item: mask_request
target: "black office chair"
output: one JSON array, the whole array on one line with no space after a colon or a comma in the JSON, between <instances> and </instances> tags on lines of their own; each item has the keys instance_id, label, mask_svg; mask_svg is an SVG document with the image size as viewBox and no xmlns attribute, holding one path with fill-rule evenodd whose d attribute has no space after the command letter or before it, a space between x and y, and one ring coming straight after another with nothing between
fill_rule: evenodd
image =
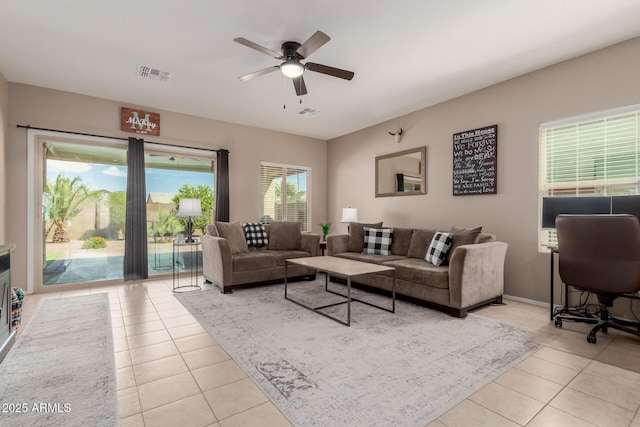
<instances>
[{"instance_id":1,"label":"black office chair","mask_svg":"<svg viewBox=\"0 0 640 427\"><path fill-rule=\"evenodd\" d=\"M599 319L584 312L585 316L568 315L561 313L555 317L555 326L562 326L562 320L579 321L598 324L588 333L587 342L596 343L596 333L600 330L606 333L609 327L640 336L640 323L613 317L607 309L612 306L615 299L624 294L634 294L640 290L640 224L636 216L626 215L559 215L556 220L559 255L559 274L565 284L581 290L588 291L597 295L599 309L596 313Z\"/></svg>"}]
</instances>

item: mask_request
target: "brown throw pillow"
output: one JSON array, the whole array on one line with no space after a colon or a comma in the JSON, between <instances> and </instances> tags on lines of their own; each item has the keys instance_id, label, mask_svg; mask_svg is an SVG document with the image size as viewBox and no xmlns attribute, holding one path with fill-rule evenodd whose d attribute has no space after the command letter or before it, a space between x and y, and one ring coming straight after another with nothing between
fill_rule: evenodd
<instances>
[{"instance_id":1,"label":"brown throw pillow","mask_svg":"<svg viewBox=\"0 0 640 427\"><path fill-rule=\"evenodd\" d=\"M364 227L377 228L377 229L382 228L382 222L369 224L353 222L351 222L349 226L348 251L353 252L362 253L364 246Z\"/></svg>"},{"instance_id":2,"label":"brown throw pillow","mask_svg":"<svg viewBox=\"0 0 640 427\"><path fill-rule=\"evenodd\" d=\"M219 237L224 238L229 241L230 249L231 247L232 254L244 253L249 251L246 241L245 234L241 224L238 222L233 223L217 222L215 223Z\"/></svg>"},{"instance_id":3,"label":"brown throw pillow","mask_svg":"<svg viewBox=\"0 0 640 427\"><path fill-rule=\"evenodd\" d=\"M477 227L473 228L463 228L452 226L451 231L453 234L453 242L451 247L447 256L446 263L449 263L451 257L454 251L458 246L470 244L474 244L478 243L479 238L482 231L482 226Z\"/></svg>"},{"instance_id":4,"label":"brown throw pillow","mask_svg":"<svg viewBox=\"0 0 640 427\"><path fill-rule=\"evenodd\" d=\"M214 237L219 237L219 235L216 227L215 224L208 224L205 228L207 236L208 235Z\"/></svg>"},{"instance_id":5,"label":"brown throw pillow","mask_svg":"<svg viewBox=\"0 0 640 427\"><path fill-rule=\"evenodd\" d=\"M394 232L393 239L391 247L391 254L396 255L407 256L413 234L413 230L408 228L394 228Z\"/></svg>"},{"instance_id":6,"label":"brown throw pillow","mask_svg":"<svg viewBox=\"0 0 640 427\"><path fill-rule=\"evenodd\" d=\"M301 222L285 221L272 221L269 225L269 236L268 249L283 250L299 250L301 247Z\"/></svg>"},{"instance_id":7,"label":"brown throw pillow","mask_svg":"<svg viewBox=\"0 0 640 427\"><path fill-rule=\"evenodd\" d=\"M417 229L412 231L413 233L410 242L409 248L406 256L412 258L425 259L426 254L429 247L433 238L437 231L428 229Z\"/></svg>"}]
</instances>

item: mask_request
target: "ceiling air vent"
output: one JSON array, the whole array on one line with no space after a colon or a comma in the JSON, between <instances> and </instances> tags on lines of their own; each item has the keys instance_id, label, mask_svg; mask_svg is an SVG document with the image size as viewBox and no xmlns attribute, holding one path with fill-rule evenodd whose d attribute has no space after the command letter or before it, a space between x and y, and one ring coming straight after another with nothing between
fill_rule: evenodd
<instances>
[{"instance_id":1,"label":"ceiling air vent","mask_svg":"<svg viewBox=\"0 0 640 427\"><path fill-rule=\"evenodd\" d=\"M318 110L306 107L299 111L298 112L299 115L304 116L315 116L319 114L321 112Z\"/></svg>"},{"instance_id":2,"label":"ceiling air vent","mask_svg":"<svg viewBox=\"0 0 640 427\"><path fill-rule=\"evenodd\" d=\"M164 71L159 70L154 68L142 65L138 65L137 72L137 77L166 82L171 78L171 73Z\"/></svg>"}]
</instances>

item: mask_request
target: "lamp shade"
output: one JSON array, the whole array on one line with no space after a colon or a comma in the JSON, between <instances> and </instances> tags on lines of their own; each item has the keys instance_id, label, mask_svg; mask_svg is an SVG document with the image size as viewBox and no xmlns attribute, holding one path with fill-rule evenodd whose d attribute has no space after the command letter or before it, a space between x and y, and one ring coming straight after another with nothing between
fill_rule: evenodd
<instances>
[{"instance_id":1,"label":"lamp shade","mask_svg":"<svg viewBox=\"0 0 640 427\"><path fill-rule=\"evenodd\" d=\"M179 207L177 215L179 217L196 217L202 215L201 204L200 199L194 198L181 198L179 202Z\"/></svg>"},{"instance_id":2,"label":"lamp shade","mask_svg":"<svg viewBox=\"0 0 640 427\"><path fill-rule=\"evenodd\" d=\"M341 222L344 223L354 222L358 222L358 212L357 208L343 208Z\"/></svg>"}]
</instances>

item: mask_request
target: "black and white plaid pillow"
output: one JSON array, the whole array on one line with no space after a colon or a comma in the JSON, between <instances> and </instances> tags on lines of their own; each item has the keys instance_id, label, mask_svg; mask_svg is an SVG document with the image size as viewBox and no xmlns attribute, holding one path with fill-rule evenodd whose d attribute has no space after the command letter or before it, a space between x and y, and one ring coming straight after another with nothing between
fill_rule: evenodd
<instances>
[{"instance_id":1,"label":"black and white plaid pillow","mask_svg":"<svg viewBox=\"0 0 640 427\"><path fill-rule=\"evenodd\" d=\"M453 233L437 232L434 236L427 251L425 258L425 260L435 265L435 266L439 266L443 264L452 245L453 239Z\"/></svg>"},{"instance_id":2,"label":"black and white plaid pillow","mask_svg":"<svg viewBox=\"0 0 640 427\"><path fill-rule=\"evenodd\" d=\"M393 229L377 229L368 227L364 227L364 246L363 253L370 254L391 255L391 248L393 233Z\"/></svg>"},{"instance_id":3,"label":"black and white plaid pillow","mask_svg":"<svg viewBox=\"0 0 640 427\"><path fill-rule=\"evenodd\" d=\"M263 224L258 222L256 223L246 223L241 223L245 233L246 242L248 246L261 247L268 245L268 240L266 230Z\"/></svg>"}]
</instances>

